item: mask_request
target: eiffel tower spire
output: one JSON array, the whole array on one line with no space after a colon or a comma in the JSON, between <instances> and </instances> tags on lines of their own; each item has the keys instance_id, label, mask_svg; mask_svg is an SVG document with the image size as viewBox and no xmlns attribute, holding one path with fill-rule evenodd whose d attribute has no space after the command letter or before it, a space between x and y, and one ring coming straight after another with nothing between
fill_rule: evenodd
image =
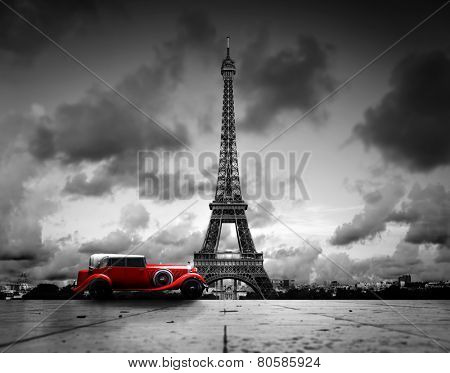
<instances>
[{"instance_id":1,"label":"eiffel tower spire","mask_svg":"<svg viewBox=\"0 0 450 373\"><path fill-rule=\"evenodd\" d=\"M234 107L233 80L236 70L236 66L230 55L230 40L227 36L227 54L222 63L221 72L224 81L222 118L219 165L215 199L210 205L212 212L208 228L202 248L199 252L194 254L194 263L207 282L211 283L225 279L232 279L245 282L258 294L263 298L270 297L273 293L273 287L263 267L263 254L256 251L247 221L245 212L248 206L242 198L239 175ZM239 248L231 253L225 253L217 252L223 223L234 223L236 230Z\"/></svg>"},{"instance_id":2,"label":"eiffel tower spire","mask_svg":"<svg viewBox=\"0 0 450 373\"><path fill-rule=\"evenodd\" d=\"M236 134L234 107L233 78L236 73L236 69L234 61L230 58L230 38L227 36L227 54L222 63L221 72L224 82L223 98L222 121L219 166L218 173L218 177L216 189L215 202L230 201L242 201L241 193L237 155Z\"/></svg>"}]
</instances>

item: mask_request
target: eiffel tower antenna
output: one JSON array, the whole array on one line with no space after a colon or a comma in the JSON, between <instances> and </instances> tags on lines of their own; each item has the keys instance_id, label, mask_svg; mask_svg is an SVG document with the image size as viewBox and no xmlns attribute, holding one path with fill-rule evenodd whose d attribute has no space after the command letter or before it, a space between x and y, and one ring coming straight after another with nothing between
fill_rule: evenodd
<instances>
[{"instance_id":1,"label":"eiffel tower antenna","mask_svg":"<svg viewBox=\"0 0 450 373\"><path fill-rule=\"evenodd\" d=\"M233 79L236 72L236 66L230 55L230 38L227 36L227 54L222 63L221 72L224 82L222 119L219 164L215 198L210 204L211 215L209 224L202 248L199 252L194 254L194 264L209 284L226 279L232 279L246 283L263 299L272 296L274 292L272 284L263 266L263 254L256 251L247 221L246 212L248 205L242 198L239 175L234 106ZM231 253L218 251L220 236L223 223L234 223L239 247Z\"/></svg>"}]
</instances>

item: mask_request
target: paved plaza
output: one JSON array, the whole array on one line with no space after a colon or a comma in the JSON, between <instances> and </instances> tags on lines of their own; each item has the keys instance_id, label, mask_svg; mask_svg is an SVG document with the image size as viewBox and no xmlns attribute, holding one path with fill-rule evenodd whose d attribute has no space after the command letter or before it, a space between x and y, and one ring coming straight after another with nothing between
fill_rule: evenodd
<instances>
[{"instance_id":1,"label":"paved plaza","mask_svg":"<svg viewBox=\"0 0 450 373\"><path fill-rule=\"evenodd\" d=\"M99 302L86 300L58 301L15 301L0 301L0 343L2 351L13 342L18 341L8 348L8 352L304 352L440 352L450 349L450 301L388 301L389 306L380 301L325 301L302 300L282 301L237 301L201 300L197 301L163 300L122 300ZM37 326L42 319L46 319Z\"/></svg>"}]
</instances>

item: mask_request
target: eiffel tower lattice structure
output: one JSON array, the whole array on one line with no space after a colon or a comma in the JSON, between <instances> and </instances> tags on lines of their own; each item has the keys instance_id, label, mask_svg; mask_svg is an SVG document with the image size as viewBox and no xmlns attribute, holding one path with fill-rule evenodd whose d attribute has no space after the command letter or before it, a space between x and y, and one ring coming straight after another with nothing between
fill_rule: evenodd
<instances>
[{"instance_id":1,"label":"eiffel tower lattice structure","mask_svg":"<svg viewBox=\"0 0 450 373\"><path fill-rule=\"evenodd\" d=\"M248 205L243 199L241 193L237 154L235 119L234 111L233 80L236 70L235 64L230 55L229 38L227 38L227 54L222 64L221 71L224 83L220 154L215 200L209 206L212 211L209 224L202 248L199 252L194 254L194 264L209 284L224 279L232 279L244 282L254 290L261 298L266 299L274 295L273 286L263 266L263 254L256 251L247 220L246 212ZM239 250L231 253L226 252L222 253L218 251L220 237L223 223L234 223L235 227Z\"/></svg>"}]
</instances>

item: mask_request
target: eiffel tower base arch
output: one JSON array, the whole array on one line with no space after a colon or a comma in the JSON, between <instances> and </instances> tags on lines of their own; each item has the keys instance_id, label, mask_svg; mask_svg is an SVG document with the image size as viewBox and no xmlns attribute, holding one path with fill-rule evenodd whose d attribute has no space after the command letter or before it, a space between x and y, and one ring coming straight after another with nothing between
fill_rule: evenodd
<instances>
[{"instance_id":1,"label":"eiffel tower base arch","mask_svg":"<svg viewBox=\"0 0 450 373\"><path fill-rule=\"evenodd\" d=\"M202 274L208 284L211 284L217 281L225 279L233 279L243 282L252 288L254 292L258 295L260 299L272 299L276 297L272 284L261 262L256 264L254 259L247 260L243 259L223 260L225 259L202 259L200 254L195 254L195 265L200 273Z\"/></svg>"}]
</instances>

